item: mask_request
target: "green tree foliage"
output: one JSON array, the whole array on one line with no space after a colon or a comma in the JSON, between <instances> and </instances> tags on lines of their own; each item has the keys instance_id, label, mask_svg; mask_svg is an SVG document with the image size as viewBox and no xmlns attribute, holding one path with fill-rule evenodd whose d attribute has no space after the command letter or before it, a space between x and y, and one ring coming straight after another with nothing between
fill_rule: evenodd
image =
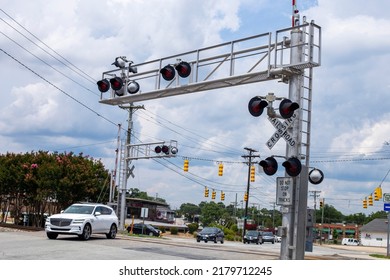
<instances>
[{"instance_id":1,"label":"green tree foliage","mask_svg":"<svg viewBox=\"0 0 390 280\"><path fill-rule=\"evenodd\" d=\"M2 217L5 218L4 214L7 209L11 210L11 213L17 223L21 216L22 212L33 214L34 221L32 221L34 226L42 226L43 214L49 214L56 213L75 202L84 201L102 202L107 201L109 180L108 173L101 161L96 160L82 154L76 155L72 153L51 153L43 151L20 154L8 153L0 156L0 185L1 207L3 213Z\"/></svg>"}]
</instances>

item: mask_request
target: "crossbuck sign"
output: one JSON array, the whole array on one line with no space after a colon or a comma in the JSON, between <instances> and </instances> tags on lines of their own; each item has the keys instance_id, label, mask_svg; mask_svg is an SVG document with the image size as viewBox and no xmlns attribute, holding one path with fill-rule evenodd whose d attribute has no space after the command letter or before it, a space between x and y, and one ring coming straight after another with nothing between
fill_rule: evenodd
<instances>
[{"instance_id":1,"label":"crossbuck sign","mask_svg":"<svg viewBox=\"0 0 390 280\"><path fill-rule=\"evenodd\" d=\"M280 138L284 138L288 144L292 147L295 146L296 143L292 136L287 130L293 123L296 117L296 113L294 113L292 117L284 120L283 124L279 119L275 118L268 117L268 119L271 123L276 129L276 131L266 143L267 147L270 149L274 148L273 147L277 142Z\"/></svg>"}]
</instances>

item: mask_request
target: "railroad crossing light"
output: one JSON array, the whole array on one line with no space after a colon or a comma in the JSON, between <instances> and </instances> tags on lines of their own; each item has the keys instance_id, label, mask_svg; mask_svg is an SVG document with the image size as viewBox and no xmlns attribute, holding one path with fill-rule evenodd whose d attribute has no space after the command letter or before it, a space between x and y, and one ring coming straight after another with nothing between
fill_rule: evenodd
<instances>
[{"instance_id":1,"label":"railroad crossing light","mask_svg":"<svg viewBox=\"0 0 390 280\"><path fill-rule=\"evenodd\" d=\"M245 192L244 197L244 201L248 201L248 196L247 192Z\"/></svg>"},{"instance_id":2,"label":"railroad crossing light","mask_svg":"<svg viewBox=\"0 0 390 280\"><path fill-rule=\"evenodd\" d=\"M363 208L365 208L366 210L367 206L367 199L364 199L363 202Z\"/></svg>"},{"instance_id":3,"label":"railroad crossing light","mask_svg":"<svg viewBox=\"0 0 390 280\"><path fill-rule=\"evenodd\" d=\"M184 172L188 172L189 164L189 160L187 159L184 160L183 170Z\"/></svg>"},{"instance_id":4,"label":"railroad crossing light","mask_svg":"<svg viewBox=\"0 0 390 280\"><path fill-rule=\"evenodd\" d=\"M264 100L257 96L255 96L249 101L248 105L248 109L251 115L255 117L256 117L260 116L263 112L264 108L265 108L268 106L268 102Z\"/></svg>"},{"instance_id":5,"label":"railroad crossing light","mask_svg":"<svg viewBox=\"0 0 390 280\"><path fill-rule=\"evenodd\" d=\"M119 96L123 96L124 95L123 84L123 80L119 77L115 77L110 79L111 88L115 91L115 94Z\"/></svg>"},{"instance_id":6,"label":"railroad crossing light","mask_svg":"<svg viewBox=\"0 0 390 280\"><path fill-rule=\"evenodd\" d=\"M277 171L278 167L278 163L277 162L274 158L275 157L268 157L264 160L260 161L259 165L262 166L265 173L266 174L270 176L274 175Z\"/></svg>"},{"instance_id":7,"label":"railroad crossing light","mask_svg":"<svg viewBox=\"0 0 390 280\"><path fill-rule=\"evenodd\" d=\"M299 104L288 99L283 99L280 104L279 107L279 112L282 117L282 118L286 119L292 117L294 113L295 110L299 108Z\"/></svg>"},{"instance_id":8,"label":"railroad crossing light","mask_svg":"<svg viewBox=\"0 0 390 280\"><path fill-rule=\"evenodd\" d=\"M290 158L282 164L285 168L287 174L292 177L295 177L299 175L301 171L302 167L300 160L294 157L292 157Z\"/></svg>"},{"instance_id":9,"label":"railroad crossing light","mask_svg":"<svg viewBox=\"0 0 390 280\"><path fill-rule=\"evenodd\" d=\"M250 182L255 182L255 167L253 164L250 168Z\"/></svg>"},{"instance_id":10,"label":"railroad crossing light","mask_svg":"<svg viewBox=\"0 0 390 280\"><path fill-rule=\"evenodd\" d=\"M108 80L106 79L104 79L97 82L97 83L99 91L103 93L103 92L107 92L110 88L110 84Z\"/></svg>"},{"instance_id":11,"label":"railroad crossing light","mask_svg":"<svg viewBox=\"0 0 390 280\"><path fill-rule=\"evenodd\" d=\"M162 146L157 146L155 147L155 151L157 154L164 153L166 155L168 155L173 154L173 155L177 154L178 150L176 147L172 147L165 145L160 145Z\"/></svg>"},{"instance_id":12,"label":"railroad crossing light","mask_svg":"<svg viewBox=\"0 0 390 280\"><path fill-rule=\"evenodd\" d=\"M212 193L212 197L210 197L214 200L216 197L216 191L213 190Z\"/></svg>"},{"instance_id":13,"label":"railroad crossing light","mask_svg":"<svg viewBox=\"0 0 390 280\"><path fill-rule=\"evenodd\" d=\"M369 206L373 206L373 198L371 194L368 198L368 204Z\"/></svg>"},{"instance_id":14,"label":"railroad crossing light","mask_svg":"<svg viewBox=\"0 0 390 280\"><path fill-rule=\"evenodd\" d=\"M181 62L177 64L175 68L178 73L179 76L183 78L185 78L189 76L191 72L191 68L190 64L184 61L181 61Z\"/></svg>"},{"instance_id":15,"label":"railroad crossing light","mask_svg":"<svg viewBox=\"0 0 390 280\"><path fill-rule=\"evenodd\" d=\"M160 70L160 72L162 76L165 80L170 81L175 78L175 70L173 66L171 65L166 65L165 67Z\"/></svg>"},{"instance_id":16,"label":"railroad crossing light","mask_svg":"<svg viewBox=\"0 0 390 280\"><path fill-rule=\"evenodd\" d=\"M223 165L224 164L220 163L218 169L218 176L223 176Z\"/></svg>"},{"instance_id":17,"label":"railroad crossing light","mask_svg":"<svg viewBox=\"0 0 390 280\"><path fill-rule=\"evenodd\" d=\"M324 207L323 206L323 201L324 200L320 199L320 208Z\"/></svg>"},{"instance_id":18,"label":"railroad crossing light","mask_svg":"<svg viewBox=\"0 0 390 280\"><path fill-rule=\"evenodd\" d=\"M209 197L209 190L206 186L204 192L204 197L207 197L205 198Z\"/></svg>"},{"instance_id":19,"label":"railroad crossing light","mask_svg":"<svg viewBox=\"0 0 390 280\"><path fill-rule=\"evenodd\" d=\"M225 199L225 194L222 190L221 192L221 201L224 201Z\"/></svg>"}]
</instances>

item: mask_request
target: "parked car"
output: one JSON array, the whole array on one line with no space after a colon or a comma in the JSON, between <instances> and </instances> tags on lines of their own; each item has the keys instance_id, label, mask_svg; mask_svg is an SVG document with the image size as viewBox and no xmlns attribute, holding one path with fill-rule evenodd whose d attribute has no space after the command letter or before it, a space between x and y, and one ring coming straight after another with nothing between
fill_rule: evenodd
<instances>
[{"instance_id":1,"label":"parked car","mask_svg":"<svg viewBox=\"0 0 390 280\"><path fill-rule=\"evenodd\" d=\"M218 228L214 227L204 227L197 235L197 242L203 241L206 243L209 241L213 241L214 243L221 242L222 245L224 242L224 234L222 230Z\"/></svg>"},{"instance_id":2,"label":"parked car","mask_svg":"<svg viewBox=\"0 0 390 280\"><path fill-rule=\"evenodd\" d=\"M261 244L263 244L265 242L271 242L273 245L275 242L275 238L273 233L271 232L267 232L263 231L262 233L261 231L262 241L261 239Z\"/></svg>"},{"instance_id":3,"label":"parked car","mask_svg":"<svg viewBox=\"0 0 390 280\"><path fill-rule=\"evenodd\" d=\"M101 204L82 204L73 204L59 214L52 215L46 219L45 226L45 230L46 234L49 239L56 239L59 234L70 235L77 235L80 239L85 240L90 239L91 235L96 233L105 234L107 238L112 239L116 237L118 225L118 218L111 207Z\"/></svg>"},{"instance_id":4,"label":"parked car","mask_svg":"<svg viewBox=\"0 0 390 280\"><path fill-rule=\"evenodd\" d=\"M132 228L133 235L134 234L142 234L152 236L159 236L161 235L161 231L153 227L152 225L140 223L136 223L138 224L133 224L133 226L131 226L131 225L127 227L127 231L130 233Z\"/></svg>"},{"instance_id":5,"label":"parked car","mask_svg":"<svg viewBox=\"0 0 390 280\"><path fill-rule=\"evenodd\" d=\"M360 245L360 244L359 240L352 238L343 238L341 244L344 245L349 245L356 246Z\"/></svg>"},{"instance_id":6,"label":"parked car","mask_svg":"<svg viewBox=\"0 0 390 280\"><path fill-rule=\"evenodd\" d=\"M243 239L244 244L247 243L254 243L258 244L261 243L262 237L260 232L256 230L248 230L244 236L244 241Z\"/></svg>"}]
</instances>

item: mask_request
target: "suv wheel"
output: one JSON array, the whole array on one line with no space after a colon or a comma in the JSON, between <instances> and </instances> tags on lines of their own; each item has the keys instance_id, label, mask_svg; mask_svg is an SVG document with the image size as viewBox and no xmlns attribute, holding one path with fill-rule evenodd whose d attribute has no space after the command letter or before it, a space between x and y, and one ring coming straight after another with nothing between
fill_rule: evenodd
<instances>
[{"instance_id":1,"label":"suv wheel","mask_svg":"<svg viewBox=\"0 0 390 280\"><path fill-rule=\"evenodd\" d=\"M117 228L115 224L112 224L110 229L109 233L106 234L106 237L109 239L114 239L116 236L117 232Z\"/></svg>"},{"instance_id":2,"label":"suv wheel","mask_svg":"<svg viewBox=\"0 0 390 280\"><path fill-rule=\"evenodd\" d=\"M47 232L47 237L50 239L56 239L58 236L58 234L56 233Z\"/></svg>"},{"instance_id":3,"label":"suv wheel","mask_svg":"<svg viewBox=\"0 0 390 280\"><path fill-rule=\"evenodd\" d=\"M83 240L88 240L91 236L92 232L90 224L87 223L84 227L83 230L82 234L78 237Z\"/></svg>"}]
</instances>

